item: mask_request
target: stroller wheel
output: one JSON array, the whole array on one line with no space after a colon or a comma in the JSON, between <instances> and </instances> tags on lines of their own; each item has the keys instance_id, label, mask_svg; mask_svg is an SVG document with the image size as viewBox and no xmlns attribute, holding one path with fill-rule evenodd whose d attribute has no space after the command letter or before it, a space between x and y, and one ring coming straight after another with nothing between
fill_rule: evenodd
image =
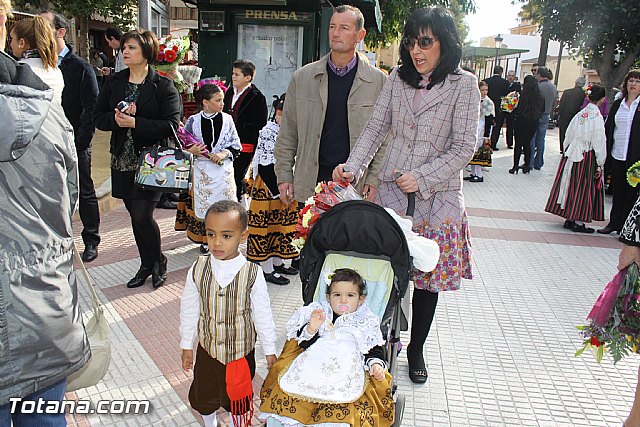
<instances>
[{"instance_id":1,"label":"stroller wheel","mask_svg":"<svg viewBox=\"0 0 640 427\"><path fill-rule=\"evenodd\" d=\"M398 395L395 404L395 411L393 427L397 427L401 425L404 411L405 403L405 397L402 395Z\"/></svg>"}]
</instances>

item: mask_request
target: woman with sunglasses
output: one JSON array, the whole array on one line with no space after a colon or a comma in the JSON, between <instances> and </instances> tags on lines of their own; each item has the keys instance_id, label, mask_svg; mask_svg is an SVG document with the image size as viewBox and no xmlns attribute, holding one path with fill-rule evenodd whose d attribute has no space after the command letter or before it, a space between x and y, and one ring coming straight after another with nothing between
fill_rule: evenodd
<instances>
[{"instance_id":1,"label":"woman with sunglasses","mask_svg":"<svg viewBox=\"0 0 640 427\"><path fill-rule=\"evenodd\" d=\"M388 140L379 179L376 202L401 214L407 210L407 193L416 193L416 199L413 230L421 235L434 240L440 245L441 257L433 272L412 271L413 287L411 341L407 349L410 379L415 383L425 383L427 378L423 349L435 312L439 291L460 289L462 278L471 279L471 257L467 219L462 190L462 170L473 156L479 119L480 94L475 76L460 69L461 43L452 15L443 8L424 8L413 12L406 22L400 52L402 65L392 72L378 99L371 117L345 164L338 165L333 172L333 180L354 181L360 179L377 150Z\"/></svg>"}]
</instances>

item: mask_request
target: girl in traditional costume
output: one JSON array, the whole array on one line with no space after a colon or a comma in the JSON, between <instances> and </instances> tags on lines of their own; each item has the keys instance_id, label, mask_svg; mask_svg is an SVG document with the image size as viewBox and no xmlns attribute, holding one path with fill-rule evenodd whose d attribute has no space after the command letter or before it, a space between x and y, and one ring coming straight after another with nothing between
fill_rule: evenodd
<instances>
[{"instance_id":1,"label":"girl in traditional costume","mask_svg":"<svg viewBox=\"0 0 640 427\"><path fill-rule=\"evenodd\" d=\"M229 114L222 112L224 94L221 88L215 84L204 84L196 92L195 97L202 109L199 113L189 117L185 125L185 130L195 137L199 144L194 144L188 147L188 151L195 155L193 170L193 185L188 197L181 198L178 205L175 227L177 231L186 230L188 238L194 242L201 244L201 252L207 252L204 218L208 208L215 202L221 200L236 200L236 193L233 168L233 160L240 152L241 144L232 118Z\"/></svg>"},{"instance_id":2,"label":"girl in traditional costume","mask_svg":"<svg viewBox=\"0 0 640 427\"><path fill-rule=\"evenodd\" d=\"M585 108L575 115L568 126L564 142L564 155L559 165L546 207L545 211L562 217L566 219L564 227L576 232L587 233L593 233L594 229L586 226L584 222L599 221L604 220L604 204L603 167L606 157L606 137L603 117L598 107L605 98L605 89L599 85L590 85L586 92L590 102Z\"/></svg>"},{"instance_id":3,"label":"girl in traditional costume","mask_svg":"<svg viewBox=\"0 0 640 427\"><path fill-rule=\"evenodd\" d=\"M280 357L269 372L262 389L261 417L267 420L267 426L297 426L310 424L328 426L391 426L394 416L394 404L391 392L391 376L386 370L383 348L384 341L380 330L379 319L365 303L365 282L358 273L350 269L338 269L332 274L327 291L327 302L315 302L297 309L287 324L287 342Z\"/></svg>"},{"instance_id":4,"label":"girl in traditional costume","mask_svg":"<svg viewBox=\"0 0 640 427\"><path fill-rule=\"evenodd\" d=\"M250 193L251 202L249 212L249 236L247 244L247 258L252 261L261 263L267 282L273 283L277 285L286 285L291 281L282 275L294 275L298 273L297 269L283 265L283 259L294 259L299 255L291 243L295 235L298 216L298 211L295 205L285 205L279 198L279 192L274 168L276 160L274 154L275 145L280 129L280 122L284 105L285 93L273 102L274 112L273 118L260 132L252 166L254 183Z\"/></svg>"},{"instance_id":5,"label":"girl in traditional costume","mask_svg":"<svg viewBox=\"0 0 640 427\"><path fill-rule=\"evenodd\" d=\"M488 84L484 81L479 81L479 87L481 95L480 108L480 112L478 128L478 133L476 143L476 151L473 158L469 163L471 166L471 173L469 177L463 179L472 182L483 182L483 174L482 167L492 167L492 154L490 138L493 127L495 123L495 106L493 102L488 96Z\"/></svg>"}]
</instances>

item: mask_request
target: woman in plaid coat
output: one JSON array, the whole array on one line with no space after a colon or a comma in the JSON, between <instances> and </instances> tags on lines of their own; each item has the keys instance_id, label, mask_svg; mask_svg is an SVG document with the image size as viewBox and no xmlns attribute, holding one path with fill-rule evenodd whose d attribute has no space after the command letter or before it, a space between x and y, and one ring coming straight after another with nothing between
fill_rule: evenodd
<instances>
[{"instance_id":1,"label":"woman in plaid coat","mask_svg":"<svg viewBox=\"0 0 640 427\"><path fill-rule=\"evenodd\" d=\"M414 290L412 304L411 341L407 349L410 379L416 383L425 383L427 378L423 349L435 312L439 291L460 289L462 278L471 279L470 244L462 187L462 170L474 154L479 114L480 96L476 77L458 67L461 56L461 43L452 16L443 8L425 8L413 12L405 25L401 48L402 65L392 72L375 105L373 114L346 162L349 172L344 171L344 164L335 168L333 176L335 180L358 181L390 132L390 136L379 177L376 202L403 215L407 207L407 193L416 192L416 207L414 217L414 231L437 242L441 252L439 263L432 272L413 271Z\"/></svg>"}]
</instances>

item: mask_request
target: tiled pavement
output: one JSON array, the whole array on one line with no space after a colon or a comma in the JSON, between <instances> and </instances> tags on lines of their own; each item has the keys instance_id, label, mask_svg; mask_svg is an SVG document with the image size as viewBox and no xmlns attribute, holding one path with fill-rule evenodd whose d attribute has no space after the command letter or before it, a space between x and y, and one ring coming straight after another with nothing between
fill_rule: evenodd
<instances>
[{"instance_id":1,"label":"tiled pavement","mask_svg":"<svg viewBox=\"0 0 640 427\"><path fill-rule=\"evenodd\" d=\"M605 283L613 276L620 245L613 236L577 235L562 228L562 220L543 211L559 159L556 130L548 131L545 168L527 175L508 175L512 151L504 148L494 154L494 167L485 173L485 183L466 183L464 189L473 239L474 279L465 283L463 290L441 294L435 322L426 350L430 376L426 385L417 386L408 381L405 354L399 358L399 391L408 399L402 426L599 426L620 425L632 402L638 362L633 356L614 365L607 356L599 366L591 356L573 357L581 341L574 326L581 323ZM198 247L173 230L173 211L156 211L163 234L163 248L169 259L168 284L154 292L150 285L130 291L124 285L140 264L125 210L120 206L104 215L99 258L87 266L108 309L113 353L111 369L102 383L69 396L96 401L110 399L150 399L153 408L147 415L93 415L68 417L71 426L95 425L140 426L146 425L197 426L202 422L185 401L191 377L180 369L178 321L180 294L187 269L198 254ZM282 328L294 308L301 303L300 282L296 281L286 287L271 286L269 290L281 347L284 340ZM258 345L255 390L266 373L266 364ZM86 291L81 291L85 309L89 305Z\"/></svg>"}]
</instances>

